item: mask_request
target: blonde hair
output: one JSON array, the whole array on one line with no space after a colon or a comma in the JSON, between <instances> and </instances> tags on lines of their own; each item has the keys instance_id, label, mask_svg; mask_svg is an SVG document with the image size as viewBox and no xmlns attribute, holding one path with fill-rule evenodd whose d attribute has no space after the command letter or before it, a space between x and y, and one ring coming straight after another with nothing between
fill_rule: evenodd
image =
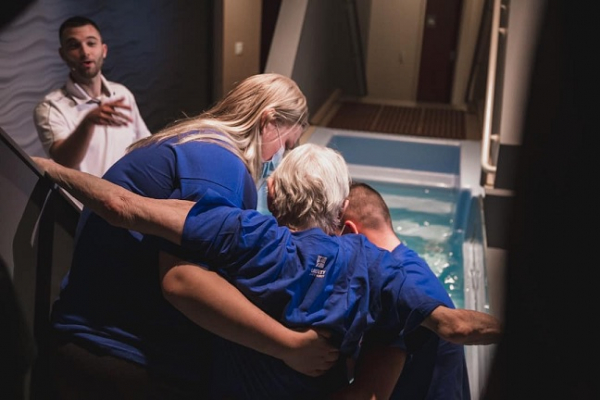
<instances>
[{"instance_id":1,"label":"blonde hair","mask_svg":"<svg viewBox=\"0 0 600 400\"><path fill-rule=\"evenodd\" d=\"M238 156L245 164L256 182L260 176L262 162L261 155L261 130L264 124L262 117L266 110L273 110L271 117L285 125L301 124L303 126L308 124L308 111L306 98L293 80L280 74L269 73L250 76L239 83L221 100L209 109L196 116L179 120L153 135L136 142L129 147L128 151L174 137L182 136L178 143L193 141L204 141L217 144L228 149ZM187 132L194 132L184 136Z\"/></svg>"},{"instance_id":2,"label":"blonde hair","mask_svg":"<svg viewBox=\"0 0 600 400\"><path fill-rule=\"evenodd\" d=\"M349 194L350 176L346 163L340 153L330 148L311 143L307 143L292 150L286 155L271 176L273 188L273 196L270 203L271 211L281 225L285 225L294 230L302 230L317 227L321 228L328 234L335 234L339 226L345 200Z\"/></svg>"}]
</instances>

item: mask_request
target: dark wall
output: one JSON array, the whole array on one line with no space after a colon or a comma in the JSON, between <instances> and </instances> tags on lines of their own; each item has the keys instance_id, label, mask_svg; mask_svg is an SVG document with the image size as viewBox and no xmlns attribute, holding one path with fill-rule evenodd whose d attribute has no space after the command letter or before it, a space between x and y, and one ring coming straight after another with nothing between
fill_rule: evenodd
<instances>
[{"instance_id":1,"label":"dark wall","mask_svg":"<svg viewBox=\"0 0 600 400\"><path fill-rule=\"evenodd\" d=\"M105 72L108 77L129 87L135 93L142 114L150 130L155 132L176 118L180 118L187 114L195 114L206 108L211 101L212 65L212 2L187 0L183 1L153 0L141 3L134 0L121 0L118 7L98 13L105 40L109 46L110 55L107 59Z\"/></svg>"},{"instance_id":2,"label":"dark wall","mask_svg":"<svg viewBox=\"0 0 600 400\"><path fill-rule=\"evenodd\" d=\"M46 93L63 85L69 72L58 54L58 27L64 19L78 14L90 17L97 22L109 50L103 71L108 79L126 85L135 95L142 115L151 131L156 132L174 119L200 112L212 102L212 45L213 1L180 0L176 1L162 0L104 2L99 0L40 0L29 2L3 2L0 37L0 125L28 155L44 155L32 119L33 109Z\"/></svg>"},{"instance_id":3,"label":"dark wall","mask_svg":"<svg viewBox=\"0 0 600 400\"><path fill-rule=\"evenodd\" d=\"M24 11L34 0L13 0L9 2L3 2L2 6L0 9L0 29L7 25L14 20L14 18Z\"/></svg>"},{"instance_id":4,"label":"dark wall","mask_svg":"<svg viewBox=\"0 0 600 400\"><path fill-rule=\"evenodd\" d=\"M596 238L597 201L592 193L597 180L592 141L597 132L597 111L593 99L597 97L593 81L598 72L596 57L588 46L590 38L595 36L595 14L582 3L555 0L547 2L533 71L522 146L518 161L515 201L510 223L506 289L506 331L494 361L484 399L599 399L600 392L595 371L598 360L595 309L598 294Z\"/></svg>"},{"instance_id":5,"label":"dark wall","mask_svg":"<svg viewBox=\"0 0 600 400\"><path fill-rule=\"evenodd\" d=\"M260 63L259 72L261 73L266 72L265 69L274 32L282 0L263 0L262 3L261 28L260 51Z\"/></svg>"}]
</instances>

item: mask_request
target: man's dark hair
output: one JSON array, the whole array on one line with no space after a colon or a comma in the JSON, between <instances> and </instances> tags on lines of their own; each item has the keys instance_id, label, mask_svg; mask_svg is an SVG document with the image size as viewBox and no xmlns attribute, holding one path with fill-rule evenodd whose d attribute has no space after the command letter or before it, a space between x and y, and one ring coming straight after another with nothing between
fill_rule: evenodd
<instances>
[{"instance_id":1,"label":"man's dark hair","mask_svg":"<svg viewBox=\"0 0 600 400\"><path fill-rule=\"evenodd\" d=\"M79 27L87 25L92 25L100 34L100 30L97 24L92 20L86 17L80 16L74 16L65 20L61 25L59 29L59 40L62 44L62 35L65 29Z\"/></svg>"},{"instance_id":2,"label":"man's dark hair","mask_svg":"<svg viewBox=\"0 0 600 400\"><path fill-rule=\"evenodd\" d=\"M386 227L393 229L390 211L383 197L376 189L364 182L352 181L348 198L348 204L344 214L343 220L351 220L359 222L366 228L380 230Z\"/></svg>"}]
</instances>

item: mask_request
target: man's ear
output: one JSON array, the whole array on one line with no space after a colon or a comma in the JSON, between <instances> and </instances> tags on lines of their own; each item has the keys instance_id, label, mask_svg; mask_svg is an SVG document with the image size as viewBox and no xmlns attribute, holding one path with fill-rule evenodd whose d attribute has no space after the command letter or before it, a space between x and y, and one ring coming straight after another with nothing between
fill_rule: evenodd
<instances>
[{"instance_id":1,"label":"man's ear","mask_svg":"<svg viewBox=\"0 0 600 400\"><path fill-rule=\"evenodd\" d=\"M343 222L343 224L342 228L340 232L343 234L344 233L358 233L358 231L356 225L353 221L349 220L344 220L344 216L347 208L349 204L349 200L345 198L340 214L340 218Z\"/></svg>"},{"instance_id":2,"label":"man's ear","mask_svg":"<svg viewBox=\"0 0 600 400\"><path fill-rule=\"evenodd\" d=\"M356 234L359 233L356 225L353 221L347 220L344 223L344 227L343 231L346 233L352 233Z\"/></svg>"}]
</instances>

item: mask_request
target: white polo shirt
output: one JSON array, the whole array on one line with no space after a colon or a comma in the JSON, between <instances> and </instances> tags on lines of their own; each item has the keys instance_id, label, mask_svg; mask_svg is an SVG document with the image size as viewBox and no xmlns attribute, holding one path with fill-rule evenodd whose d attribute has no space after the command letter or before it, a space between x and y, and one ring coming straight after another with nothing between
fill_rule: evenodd
<instances>
[{"instance_id":1,"label":"white polo shirt","mask_svg":"<svg viewBox=\"0 0 600 400\"><path fill-rule=\"evenodd\" d=\"M97 176L103 176L107 169L125 154L126 148L132 143L151 134L148 129L140 114L133 94L124 85L107 81L102 75L102 97L98 99L92 98L76 83L69 77L66 84L61 88L51 92L34 108L34 122L41 142L45 151L49 156L49 149L55 141L67 138L76 128L87 113L102 101L111 99L124 98L126 104L131 107L130 115L133 121L126 126L119 127L99 125L95 126L88 150L78 169Z\"/></svg>"}]
</instances>

